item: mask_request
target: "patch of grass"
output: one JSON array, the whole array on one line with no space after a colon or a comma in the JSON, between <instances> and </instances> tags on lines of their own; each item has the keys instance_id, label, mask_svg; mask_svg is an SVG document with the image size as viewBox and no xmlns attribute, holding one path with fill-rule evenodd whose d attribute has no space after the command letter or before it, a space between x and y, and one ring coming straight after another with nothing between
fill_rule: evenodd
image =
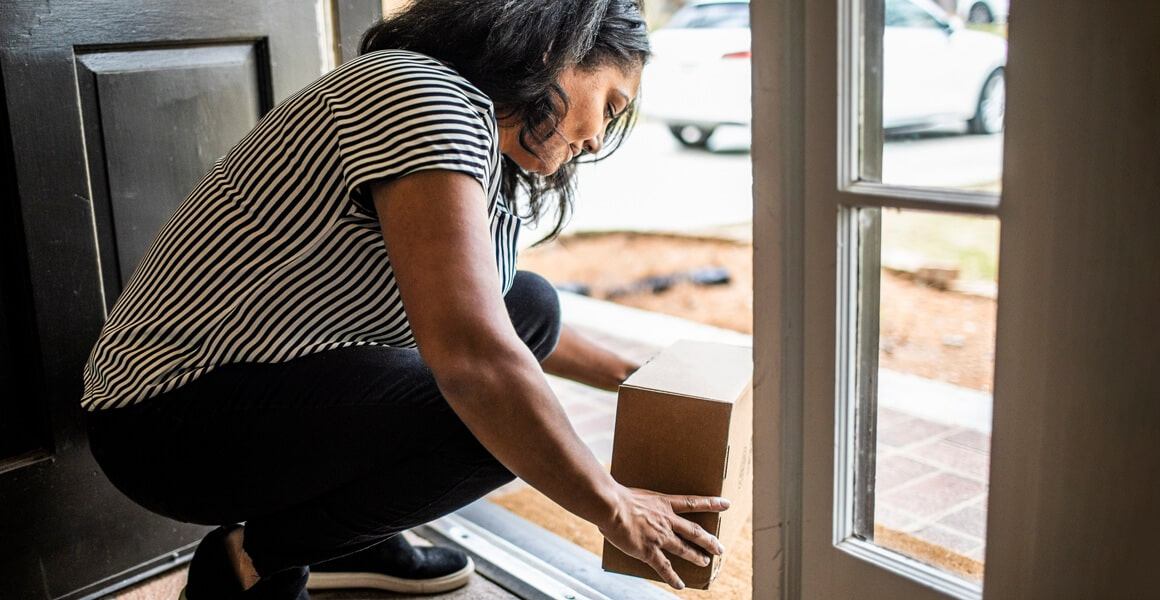
<instances>
[{"instance_id":1,"label":"patch of grass","mask_svg":"<svg viewBox=\"0 0 1160 600\"><path fill-rule=\"evenodd\" d=\"M960 215L914 210L882 209L882 253L884 262L901 257L908 262L923 264L951 264L960 268L960 279L996 281L998 271L999 223L998 218Z\"/></svg>"},{"instance_id":2,"label":"patch of grass","mask_svg":"<svg viewBox=\"0 0 1160 600\"><path fill-rule=\"evenodd\" d=\"M968 23L965 28L972 30L995 34L1005 39L1008 37L1008 27L1006 23L987 24L981 23Z\"/></svg>"}]
</instances>

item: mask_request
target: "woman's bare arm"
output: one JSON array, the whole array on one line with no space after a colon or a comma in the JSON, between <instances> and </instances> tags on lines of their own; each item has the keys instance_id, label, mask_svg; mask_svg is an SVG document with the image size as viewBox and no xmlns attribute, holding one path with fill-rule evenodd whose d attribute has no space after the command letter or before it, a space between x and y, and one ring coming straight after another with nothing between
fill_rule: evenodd
<instances>
[{"instance_id":1,"label":"woman's bare arm","mask_svg":"<svg viewBox=\"0 0 1160 600\"><path fill-rule=\"evenodd\" d=\"M578 437L546 381L540 363L516 333L503 301L482 186L467 174L442 170L426 170L373 186L372 194L405 310L422 358L428 364L448 404L485 448L514 473L567 510L597 525L608 540L626 553L648 563L675 588L682 585L663 550L700 564L707 563L706 553L723 553L717 539L677 513L726 510L728 503L712 497L666 495L619 485Z\"/></svg>"},{"instance_id":2,"label":"woman's bare arm","mask_svg":"<svg viewBox=\"0 0 1160 600\"><path fill-rule=\"evenodd\" d=\"M516 474L572 512L594 523L610 519L616 508L616 484L575 433L544 378L537 359L515 331L503 301L481 185L464 174L426 170L374 188L373 196L403 303L420 352L450 405L485 447Z\"/></svg>"},{"instance_id":3,"label":"woman's bare arm","mask_svg":"<svg viewBox=\"0 0 1160 600\"><path fill-rule=\"evenodd\" d=\"M562 328L556 349L541 363L545 372L608 391L616 391L624 380L641 365L637 362L605 348L573 328L565 324Z\"/></svg>"}]
</instances>

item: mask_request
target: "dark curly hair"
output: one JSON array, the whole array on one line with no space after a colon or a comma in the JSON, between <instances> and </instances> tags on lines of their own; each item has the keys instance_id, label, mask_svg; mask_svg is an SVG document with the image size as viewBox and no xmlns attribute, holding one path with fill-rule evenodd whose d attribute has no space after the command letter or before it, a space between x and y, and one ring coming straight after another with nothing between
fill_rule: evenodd
<instances>
[{"instance_id":1,"label":"dark curly hair","mask_svg":"<svg viewBox=\"0 0 1160 600\"><path fill-rule=\"evenodd\" d=\"M552 136L568 109L570 100L557 82L562 72L572 66L587 70L613 65L626 71L643 66L652 56L639 0L414 0L409 6L369 28L360 39L359 54L386 49L406 49L444 61L491 98L498 110L497 119L516 118L520 124L519 140L524 149L535 156L534 146ZM501 192L520 217L538 223L551 204L556 208L557 221L551 232L537 242L537 246L557 237L571 214L575 191L575 161L567 163L550 176L528 172L504 155ZM636 122L637 108L635 101L606 127L602 151L585 157L583 162L598 162L615 151ZM528 213L521 215L515 203L521 191L526 198Z\"/></svg>"}]
</instances>

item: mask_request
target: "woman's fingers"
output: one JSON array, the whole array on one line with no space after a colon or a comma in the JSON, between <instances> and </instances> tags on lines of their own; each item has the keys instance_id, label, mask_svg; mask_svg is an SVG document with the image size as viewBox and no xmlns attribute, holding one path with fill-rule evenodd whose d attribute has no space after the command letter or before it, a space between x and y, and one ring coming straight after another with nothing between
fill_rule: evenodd
<instances>
[{"instance_id":1,"label":"woman's fingers","mask_svg":"<svg viewBox=\"0 0 1160 600\"><path fill-rule=\"evenodd\" d=\"M704 566L708 565L711 559L709 555L679 535L672 535L666 542L664 549L672 554L681 558L697 566Z\"/></svg>"},{"instance_id":2,"label":"woman's fingers","mask_svg":"<svg viewBox=\"0 0 1160 600\"><path fill-rule=\"evenodd\" d=\"M721 512L727 509L730 504L728 500L720 497L704 496L693 496L667 496L673 511L677 513L710 512Z\"/></svg>"},{"instance_id":3,"label":"woman's fingers","mask_svg":"<svg viewBox=\"0 0 1160 600\"><path fill-rule=\"evenodd\" d=\"M603 532L613 544L650 565L661 579L676 589L684 589L684 584L674 569L670 557L679 558L695 565L706 566L711 563L712 555L723 554L724 549L715 537L698 524L682 517L678 513L722 512L730 507L728 499L714 496L672 495L645 489L626 488L632 490L629 498L630 510L621 511L627 518Z\"/></svg>"},{"instance_id":4,"label":"woman's fingers","mask_svg":"<svg viewBox=\"0 0 1160 600\"><path fill-rule=\"evenodd\" d=\"M724 553L724 548L716 537L711 534L698 524L683 518L677 517L672 524L674 532L679 536L711 554L719 555Z\"/></svg>"},{"instance_id":5,"label":"woman's fingers","mask_svg":"<svg viewBox=\"0 0 1160 600\"><path fill-rule=\"evenodd\" d=\"M670 561L658 547L653 552L647 562L661 577L667 584L676 589L682 589L685 587L683 582L673 568Z\"/></svg>"}]
</instances>

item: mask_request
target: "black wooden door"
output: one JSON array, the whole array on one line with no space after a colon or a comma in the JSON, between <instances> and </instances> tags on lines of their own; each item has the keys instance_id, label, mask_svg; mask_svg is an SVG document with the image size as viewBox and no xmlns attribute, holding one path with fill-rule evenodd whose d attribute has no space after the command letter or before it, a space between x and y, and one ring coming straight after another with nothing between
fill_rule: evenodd
<instances>
[{"instance_id":1,"label":"black wooden door","mask_svg":"<svg viewBox=\"0 0 1160 600\"><path fill-rule=\"evenodd\" d=\"M139 508L111 486L93 460L87 446L79 404L82 368L106 315L160 226L218 157L245 134L272 105L319 76L331 60L330 33L349 44L355 36L337 29L354 18L364 25L379 14L374 0L350 9L328 0L149 0L3 0L0 9L0 219L0 598L84 598L185 561L206 528L170 521Z\"/></svg>"}]
</instances>

